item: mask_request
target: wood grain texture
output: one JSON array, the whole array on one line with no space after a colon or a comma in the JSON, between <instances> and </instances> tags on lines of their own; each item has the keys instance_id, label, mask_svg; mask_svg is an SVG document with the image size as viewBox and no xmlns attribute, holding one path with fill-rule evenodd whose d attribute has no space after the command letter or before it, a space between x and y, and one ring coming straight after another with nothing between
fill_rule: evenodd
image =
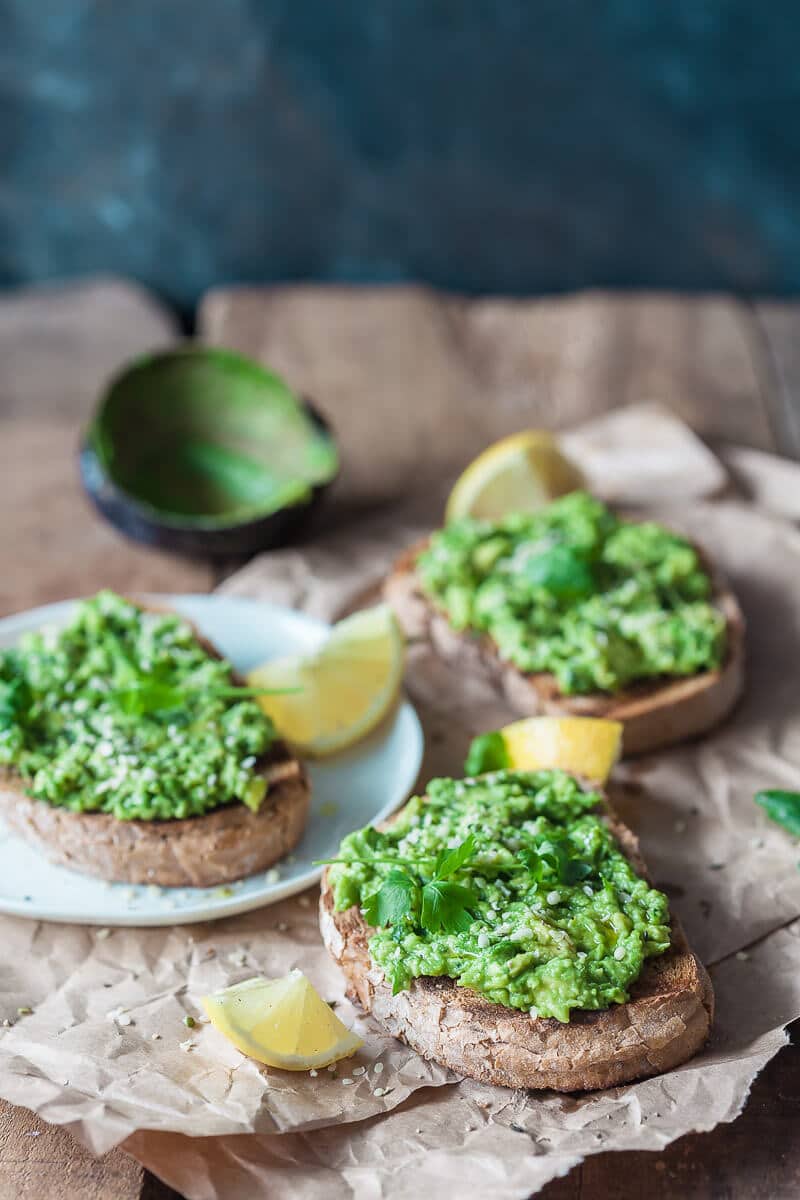
<instances>
[{"instance_id":1,"label":"wood grain texture","mask_svg":"<svg viewBox=\"0 0 800 1200\"><path fill-rule=\"evenodd\" d=\"M727 297L684 297L659 294L616 295L592 293L538 300L483 299L470 301L404 285L396 288L299 287L267 289L227 289L209 293L199 311L198 328L202 338L250 353L284 373L296 388L312 396L331 420L342 447L345 468L337 490L340 501L373 503L394 498L456 474L489 441L527 425L558 429L622 405L648 400L668 404L704 436L744 442L762 448L774 448L759 347L749 307Z\"/></svg>"},{"instance_id":2,"label":"wood grain texture","mask_svg":"<svg viewBox=\"0 0 800 1200\"><path fill-rule=\"evenodd\" d=\"M3 418L63 420L71 423L85 420L91 413L101 387L127 359L167 346L179 338L179 328L173 316L152 295L131 282L108 277L78 283L41 285L0 294L0 414Z\"/></svg>"},{"instance_id":3,"label":"wood grain texture","mask_svg":"<svg viewBox=\"0 0 800 1200\"><path fill-rule=\"evenodd\" d=\"M60 1127L47 1124L26 1110L0 1104L0 1200L143 1200L143 1191L148 1186L144 1169L130 1156L118 1149L98 1160L77 1145L68 1132ZM170 1193L158 1183L158 1200L165 1200Z\"/></svg>"},{"instance_id":4,"label":"wood grain texture","mask_svg":"<svg viewBox=\"0 0 800 1200\"><path fill-rule=\"evenodd\" d=\"M770 394L774 410L777 446L782 453L795 457L800 457L800 304L793 302L759 301L754 304L755 319L764 343L763 349L772 375Z\"/></svg>"},{"instance_id":5,"label":"wood grain texture","mask_svg":"<svg viewBox=\"0 0 800 1200\"><path fill-rule=\"evenodd\" d=\"M565 1178L552 1181L538 1194L541 1200L656 1200L794 1200L800 1193L800 1149L796 1133L800 1124L800 1023L795 1023L792 1044L771 1060L756 1081L743 1114L732 1124L721 1125L708 1133L687 1135L659 1152L606 1153L590 1157Z\"/></svg>"},{"instance_id":6,"label":"wood grain texture","mask_svg":"<svg viewBox=\"0 0 800 1200\"><path fill-rule=\"evenodd\" d=\"M78 285L27 289L0 298L0 562L0 614L110 586L125 590L207 590L213 580L209 568L155 553L126 541L96 516L83 493L78 476L77 455L81 429L89 418L105 380L128 359L176 340L178 328L165 311L139 288L116 281L97 281Z\"/></svg>"}]
</instances>

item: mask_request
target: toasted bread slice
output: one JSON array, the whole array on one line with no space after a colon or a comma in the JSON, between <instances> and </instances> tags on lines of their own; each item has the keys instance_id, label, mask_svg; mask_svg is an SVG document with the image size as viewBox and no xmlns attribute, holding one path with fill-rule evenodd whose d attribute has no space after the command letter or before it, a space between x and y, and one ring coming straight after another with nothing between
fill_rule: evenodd
<instances>
[{"instance_id":1,"label":"toasted bread slice","mask_svg":"<svg viewBox=\"0 0 800 1200\"><path fill-rule=\"evenodd\" d=\"M326 871L323 878L320 905L320 925L324 943L345 974L349 995L393 1034L428 1059L482 1082L516 1088L551 1089L567 1092L603 1088L662 1073L691 1058L706 1041L712 1024L714 1000L710 977L689 947L678 921L673 917L671 947L665 954L650 960L633 988L631 1000L605 1010L574 1012L567 1024L551 1018L531 1018L528 1013L495 1004L448 978L417 978L407 990L394 995L381 970L369 957L368 940L372 931L356 906L336 913ZM607 823L639 874L646 876L635 836L608 810Z\"/></svg>"},{"instance_id":2,"label":"toasted bread slice","mask_svg":"<svg viewBox=\"0 0 800 1200\"><path fill-rule=\"evenodd\" d=\"M460 669L471 668L491 678L520 716L544 714L599 717L620 721L624 724L623 754L627 756L651 751L700 735L721 722L740 697L744 680L744 618L735 596L723 581L713 574L713 602L725 616L727 628L727 652L725 662L718 669L683 678L645 681L615 694L564 695L551 673L526 674L501 658L494 642L487 636L453 630L445 614L435 606L422 589L414 564L427 543L423 542L411 547L399 558L384 585L384 598L393 608L408 638L426 638L442 659L459 661Z\"/></svg>"},{"instance_id":3,"label":"toasted bread slice","mask_svg":"<svg viewBox=\"0 0 800 1200\"><path fill-rule=\"evenodd\" d=\"M14 770L0 769L0 814L10 828L32 843L52 862L111 881L172 887L206 887L227 883L267 869L291 851L303 835L310 804L310 785L305 769L282 742L276 742L256 764L255 771L267 780L268 790L257 814L238 801L196 817L170 820L123 820L102 812L74 812L28 796L23 779ZM221 657L215 647L195 631L198 641L210 655Z\"/></svg>"}]
</instances>

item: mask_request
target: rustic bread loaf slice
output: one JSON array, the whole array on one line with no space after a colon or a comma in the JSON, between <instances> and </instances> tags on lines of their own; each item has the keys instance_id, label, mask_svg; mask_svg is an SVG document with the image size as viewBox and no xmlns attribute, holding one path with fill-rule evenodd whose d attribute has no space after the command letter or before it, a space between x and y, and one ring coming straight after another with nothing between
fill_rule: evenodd
<instances>
[{"instance_id":1,"label":"rustic bread loaf slice","mask_svg":"<svg viewBox=\"0 0 800 1200\"><path fill-rule=\"evenodd\" d=\"M463 1076L506 1087L574 1091L603 1088L662 1073L691 1058L707 1040L713 1017L713 989L705 969L691 950L679 923L673 916L671 946L665 954L648 960L628 1002L605 1010L573 1012L567 1024L551 1018L531 1018L529 1013L495 1004L448 978L418 977L407 990L394 995L380 968L372 962L367 945L372 931L356 906L336 913L326 871L320 897L320 925L324 943L345 974L349 995L393 1034L421 1054ZM635 837L609 809L606 820L624 852L639 874L647 877Z\"/></svg>"},{"instance_id":2,"label":"rustic bread loaf slice","mask_svg":"<svg viewBox=\"0 0 800 1200\"><path fill-rule=\"evenodd\" d=\"M651 751L700 735L720 723L731 710L742 692L744 677L744 619L736 597L725 583L713 573L713 602L725 616L727 631L727 654L721 668L680 679L657 679L643 682L615 694L566 695L560 691L554 676L548 673L526 674L501 658L494 642L487 635L455 631L444 614L423 591L414 564L427 543L422 542L410 548L399 558L384 585L384 598L393 608L408 639L426 638L440 658L459 662L459 669L473 669L491 678L519 716L544 714L600 717L620 721L624 724L623 754L627 756Z\"/></svg>"},{"instance_id":3,"label":"rustic bread loaf slice","mask_svg":"<svg viewBox=\"0 0 800 1200\"><path fill-rule=\"evenodd\" d=\"M293 849L303 835L310 807L310 783L303 767L283 742L275 742L255 765L255 772L267 780L268 791L257 813L238 801L196 817L167 820L122 820L103 812L74 812L29 796L23 779L14 770L0 769L0 813L8 827L33 844L51 861L83 873L112 881L173 887L207 887L227 883L269 868ZM209 655L221 657L216 648L195 630L195 636ZM152 611L166 611L142 605Z\"/></svg>"}]
</instances>

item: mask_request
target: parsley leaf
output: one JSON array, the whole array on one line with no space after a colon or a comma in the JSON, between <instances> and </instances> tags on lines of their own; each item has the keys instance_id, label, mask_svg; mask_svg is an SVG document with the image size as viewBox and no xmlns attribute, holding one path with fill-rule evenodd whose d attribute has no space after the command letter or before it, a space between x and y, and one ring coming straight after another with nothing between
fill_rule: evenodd
<instances>
[{"instance_id":1,"label":"parsley leaf","mask_svg":"<svg viewBox=\"0 0 800 1200\"><path fill-rule=\"evenodd\" d=\"M399 924L407 917L413 915L419 906L419 887L415 879L405 871L399 868L393 868L387 875L378 891L365 898L362 904L362 910L366 919L370 925L382 927Z\"/></svg>"},{"instance_id":2,"label":"parsley leaf","mask_svg":"<svg viewBox=\"0 0 800 1200\"><path fill-rule=\"evenodd\" d=\"M507 749L502 735L499 731L495 731L479 735L473 739L470 745L464 768L466 776L471 777L508 768L510 764Z\"/></svg>"},{"instance_id":3,"label":"parsley leaf","mask_svg":"<svg viewBox=\"0 0 800 1200\"><path fill-rule=\"evenodd\" d=\"M451 849L443 849L438 855L434 870L434 879L443 880L452 875L475 854L475 837L471 833L461 844Z\"/></svg>"},{"instance_id":4,"label":"parsley leaf","mask_svg":"<svg viewBox=\"0 0 800 1200\"><path fill-rule=\"evenodd\" d=\"M152 678L154 679L144 679L124 688L120 688L111 693L111 698L121 711L127 715L137 717L156 712L172 711L183 706L187 695L186 690Z\"/></svg>"},{"instance_id":5,"label":"parsley leaf","mask_svg":"<svg viewBox=\"0 0 800 1200\"><path fill-rule=\"evenodd\" d=\"M439 879L433 879L424 885L422 892L422 902L420 920L423 927L433 933L441 932L454 933L468 928L473 920L467 908L475 903L476 898L471 889L459 884Z\"/></svg>"},{"instance_id":6,"label":"parsley leaf","mask_svg":"<svg viewBox=\"0 0 800 1200\"><path fill-rule=\"evenodd\" d=\"M254 688L232 685L201 689L186 684L178 686L162 680L155 676L142 675L132 682L111 692L110 697L125 714L136 717L181 709L192 697L201 696L211 699L242 699L261 695L294 692L300 689L277 689Z\"/></svg>"},{"instance_id":7,"label":"parsley leaf","mask_svg":"<svg viewBox=\"0 0 800 1200\"><path fill-rule=\"evenodd\" d=\"M590 876L593 872L592 864L577 857L573 857L562 843L546 842L537 850L523 850L520 856L536 882L553 880L566 885L573 886Z\"/></svg>"},{"instance_id":8,"label":"parsley leaf","mask_svg":"<svg viewBox=\"0 0 800 1200\"><path fill-rule=\"evenodd\" d=\"M776 789L763 791L756 794L755 800L765 811L768 817L795 836L800 837L800 793Z\"/></svg>"}]
</instances>

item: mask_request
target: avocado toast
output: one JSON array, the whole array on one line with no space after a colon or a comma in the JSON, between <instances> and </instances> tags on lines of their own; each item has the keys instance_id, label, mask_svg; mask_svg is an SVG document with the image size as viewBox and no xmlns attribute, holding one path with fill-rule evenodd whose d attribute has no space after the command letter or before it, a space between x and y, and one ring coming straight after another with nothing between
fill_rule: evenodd
<instances>
[{"instance_id":1,"label":"avocado toast","mask_svg":"<svg viewBox=\"0 0 800 1200\"><path fill-rule=\"evenodd\" d=\"M713 994L707 974L691 950L663 895L649 885L634 835L618 820L602 794L561 771L501 772L468 780L435 780L380 831L368 828L346 838L324 877L319 911L323 940L347 977L349 992L391 1032L425 1056L463 1075L505 1086L571 1091L611 1086L664 1071L690 1058L708 1038L713 1012Z\"/></svg>"},{"instance_id":2,"label":"avocado toast","mask_svg":"<svg viewBox=\"0 0 800 1200\"><path fill-rule=\"evenodd\" d=\"M427 638L437 654L494 679L519 715L543 713L604 717L624 723L626 754L646 752L705 732L723 719L737 701L743 687L744 621L736 597L690 542L656 523L624 520L588 494L575 491L534 514L514 514L495 522L466 519L452 523L401 555L383 589L409 638Z\"/></svg>"},{"instance_id":3,"label":"avocado toast","mask_svg":"<svg viewBox=\"0 0 800 1200\"><path fill-rule=\"evenodd\" d=\"M52 861L110 880L166 886L213 886L265 869L291 850L303 833L311 794L305 771L280 740L273 725L219 654L178 614L153 611L107 591L79 604L68 626L25 636L19 646L0 655L0 813L12 828L37 845Z\"/></svg>"}]
</instances>

